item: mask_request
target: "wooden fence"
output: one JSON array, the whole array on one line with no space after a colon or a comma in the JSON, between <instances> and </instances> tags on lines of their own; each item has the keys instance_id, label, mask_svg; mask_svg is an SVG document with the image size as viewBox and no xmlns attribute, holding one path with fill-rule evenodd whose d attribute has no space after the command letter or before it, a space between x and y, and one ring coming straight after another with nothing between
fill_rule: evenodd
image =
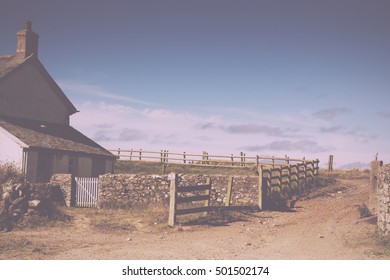
<instances>
[{"instance_id":1,"label":"wooden fence","mask_svg":"<svg viewBox=\"0 0 390 280\"><path fill-rule=\"evenodd\" d=\"M261 210L270 206L277 205L281 206L281 202L285 203L291 199L293 195L301 196L309 184L307 184L315 181L319 174L318 159L301 163L275 166L269 165L259 165L258 172L258 208ZM210 178L207 178L206 184L186 187L179 187L176 173L172 173L167 176L170 181L170 203L168 225L173 226L176 222L176 216L180 215L196 213L209 211L210 201L211 183ZM229 208L231 200L233 184L233 176L229 176L227 182L225 206ZM201 206L194 207L193 202L198 201L204 202ZM187 204L188 208L177 208L181 204ZM202 190L206 193L199 194ZM185 196L180 195L185 194Z\"/></svg>"},{"instance_id":2,"label":"wooden fence","mask_svg":"<svg viewBox=\"0 0 390 280\"><path fill-rule=\"evenodd\" d=\"M209 212L210 200L211 181L210 178L205 179L207 184L184 187L179 187L176 173L169 174L170 184L170 205L169 212L168 225L173 226L175 225L177 216L180 215L196 213L205 212ZM194 202L199 202L203 202L203 207L194 207L193 205L189 208L183 208L179 209L178 206L180 204L191 204ZM185 193L188 196L180 196ZM199 194L200 192L204 192L204 194Z\"/></svg>"},{"instance_id":3,"label":"wooden fence","mask_svg":"<svg viewBox=\"0 0 390 280\"><path fill-rule=\"evenodd\" d=\"M136 161L150 161L173 164L190 165L217 166L217 165L227 167L251 167L263 165L282 166L297 163L304 163L306 158L290 158L287 156L280 158L276 157L248 156L242 152L238 155L212 155L206 152L199 154L169 152L168 150L154 151L148 151L140 149L138 150L132 149L128 150L120 149L115 150L110 150L119 160Z\"/></svg>"},{"instance_id":4,"label":"wooden fence","mask_svg":"<svg viewBox=\"0 0 390 280\"><path fill-rule=\"evenodd\" d=\"M263 165L259 166L258 170L259 176L259 208L262 209L265 201L272 202L274 193L278 193L278 198L283 197L286 199L291 198L292 195L296 195L301 196L304 190L302 188L306 187L308 182L312 182L317 179L319 172L319 160L313 160L311 161L306 161L292 165L286 165L274 167L275 166ZM264 195L262 192L268 192Z\"/></svg>"}]
</instances>

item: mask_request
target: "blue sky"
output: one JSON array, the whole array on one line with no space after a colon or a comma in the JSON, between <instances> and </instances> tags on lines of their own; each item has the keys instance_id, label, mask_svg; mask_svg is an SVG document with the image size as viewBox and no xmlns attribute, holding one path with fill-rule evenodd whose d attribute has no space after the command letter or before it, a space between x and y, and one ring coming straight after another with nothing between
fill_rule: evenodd
<instances>
[{"instance_id":1,"label":"blue sky","mask_svg":"<svg viewBox=\"0 0 390 280\"><path fill-rule=\"evenodd\" d=\"M382 160L390 163L390 76L390 1L382 0L235 0L204 0L72 1L36 1L0 0L0 54L11 54L15 52L15 34L27 19L32 20L33 30L40 34L39 59L80 112L71 117L71 124L107 148L128 148L196 152L207 151L211 154L238 154L242 151L250 155L267 155L318 158L325 165L329 154L333 154L336 167L360 167L370 162L377 152Z\"/></svg>"}]
</instances>

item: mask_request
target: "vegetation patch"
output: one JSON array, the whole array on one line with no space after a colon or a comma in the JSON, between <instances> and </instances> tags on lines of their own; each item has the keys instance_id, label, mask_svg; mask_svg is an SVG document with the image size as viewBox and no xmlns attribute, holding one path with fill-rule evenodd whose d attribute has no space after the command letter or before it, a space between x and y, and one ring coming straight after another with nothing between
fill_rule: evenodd
<instances>
[{"instance_id":1,"label":"vegetation patch","mask_svg":"<svg viewBox=\"0 0 390 280\"><path fill-rule=\"evenodd\" d=\"M139 227L161 226L165 228L168 218L168 211L167 207L160 205L150 205L149 207L143 208L119 209L96 209L89 212L87 216L90 221L90 225L94 228L100 230L109 232L112 231L130 231L135 230Z\"/></svg>"},{"instance_id":2,"label":"vegetation patch","mask_svg":"<svg viewBox=\"0 0 390 280\"><path fill-rule=\"evenodd\" d=\"M235 167L213 166L191 165L182 165L157 162L135 161L121 161L119 160L115 162L115 173L120 174L139 174L143 175L158 174L168 174L172 172L180 174L193 174L216 175L214 174L223 175L234 175L238 176L242 175L255 176L257 175L257 171L255 167Z\"/></svg>"},{"instance_id":3,"label":"vegetation patch","mask_svg":"<svg viewBox=\"0 0 390 280\"><path fill-rule=\"evenodd\" d=\"M212 207L208 214L202 214L202 213L186 215L181 217L179 215L179 224L185 226L201 225L214 226L226 226L231 223L242 221L247 221L247 215L251 215L251 213L259 211L248 207L239 207L238 209L221 207Z\"/></svg>"}]
</instances>

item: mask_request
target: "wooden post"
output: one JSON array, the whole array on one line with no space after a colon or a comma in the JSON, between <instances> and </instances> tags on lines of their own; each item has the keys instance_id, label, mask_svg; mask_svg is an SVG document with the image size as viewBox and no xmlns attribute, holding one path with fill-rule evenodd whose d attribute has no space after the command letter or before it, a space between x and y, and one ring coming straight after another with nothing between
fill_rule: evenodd
<instances>
[{"instance_id":1,"label":"wooden post","mask_svg":"<svg viewBox=\"0 0 390 280\"><path fill-rule=\"evenodd\" d=\"M206 180L206 185L210 185L210 188L206 190L205 195L209 196L208 197L208 198L206 201L205 199L204 206L209 208L210 204L210 198L211 184L211 180L209 176ZM206 213L205 211L205 216L207 216L209 211L207 211Z\"/></svg>"},{"instance_id":2,"label":"wooden post","mask_svg":"<svg viewBox=\"0 0 390 280\"><path fill-rule=\"evenodd\" d=\"M130 162L132 159L133 149L131 149L130 154Z\"/></svg>"},{"instance_id":3,"label":"wooden post","mask_svg":"<svg viewBox=\"0 0 390 280\"><path fill-rule=\"evenodd\" d=\"M120 155L121 153L120 148L118 148L118 159L120 159Z\"/></svg>"},{"instance_id":4,"label":"wooden post","mask_svg":"<svg viewBox=\"0 0 390 280\"><path fill-rule=\"evenodd\" d=\"M240 161L241 161L240 165L241 167L244 166L243 161L243 152L240 152Z\"/></svg>"},{"instance_id":5,"label":"wooden post","mask_svg":"<svg viewBox=\"0 0 390 280\"><path fill-rule=\"evenodd\" d=\"M186 164L186 152L183 152L183 163Z\"/></svg>"},{"instance_id":6,"label":"wooden post","mask_svg":"<svg viewBox=\"0 0 390 280\"><path fill-rule=\"evenodd\" d=\"M256 166L257 170L259 168L259 164L260 158L258 154L256 157Z\"/></svg>"},{"instance_id":7,"label":"wooden post","mask_svg":"<svg viewBox=\"0 0 390 280\"><path fill-rule=\"evenodd\" d=\"M285 156L285 164L288 165L289 163L289 158L286 154Z\"/></svg>"},{"instance_id":8,"label":"wooden post","mask_svg":"<svg viewBox=\"0 0 390 280\"><path fill-rule=\"evenodd\" d=\"M272 176L272 168L267 168L267 169L262 166L262 172L264 180L263 182L265 183L264 188L261 189L265 191L265 194L262 190L262 197L266 198L264 199L266 200L262 200L262 210L266 208L267 202L269 200L271 200L272 186L271 180Z\"/></svg>"},{"instance_id":9,"label":"wooden post","mask_svg":"<svg viewBox=\"0 0 390 280\"><path fill-rule=\"evenodd\" d=\"M170 226L174 226L176 222L176 214L177 206L176 202L177 196L177 175L174 173L170 173L172 174L169 174L168 178L170 181L170 201L169 214L168 225Z\"/></svg>"},{"instance_id":10,"label":"wooden post","mask_svg":"<svg viewBox=\"0 0 390 280\"><path fill-rule=\"evenodd\" d=\"M164 163L162 162L164 162L163 159L163 150L161 150L160 153L160 162Z\"/></svg>"},{"instance_id":11,"label":"wooden post","mask_svg":"<svg viewBox=\"0 0 390 280\"><path fill-rule=\"evenodd\" d=\"M312 160L311 163L311 173L310 171L311 175L310 173L311 176L312 181L314 177L314 169L315 165L314 164L314 160Z\"/></svg>"},{"instance_id":12,"label":"wooden post","mask_svg":"<svg viewBox=\"0 0 390 280\"><path fill-rule=\"evenodd\" d=\"M139 161L143 160L142 159L142 149L140 149L139 152Z\"/></svg>"},{"instance_id":13,"label":"wooden post","mask_svg":"<svg viewBox=\"0 0 390 280\"><path fill-rule=\"evenodd\" d=\"M231 197L232 193L233 181L233 176L229 176L228 179L227 193L226 197L225 206L228 207L230 206Z\"/></svg>"},{"instance_id":14,"label":"wooden post","mask_svg":"<svg viewBox=\"0 0 390 280\"><path fill-rule=\"evenodd\" d=\"M275 167L274 163L275 165L275 160L273 155L272 160L272 165L273 169ZM272 169L271 172L272 174Z\"/></svg>"},{"instance_id":15,"label":"wooden post","mask_svg":"<svg viewBox=\"0 0 390 280\"><path fill-rule=\"evenodd\" d=\"M316 167L315 171L316 169L315 176L318 177L319 173L319 159L316 159L316 164L315 169Z\"/></svg>"},{"instance_id":16,"label":"wooden post","mask_svg":"<svg viewBox=\"0 0 390 280\"><path fill-rule=\"evenodd\" d=\"M162 166L162 174L163 176L166 172L166 165L163 161Z\"/></svg>"},{"instance_id":17,"label":"wooden post","mask_svg":"<svg viewBox=\"0 0 390 280\"><path fill-rule=\"evenodd\" d=\"M258 169L259 177L258 196L258 206L261 211L263 208L263 191L262 193L263 187L263 170L262 166L259 166Z\"/></svg>"},{"instance_id":18,"label":"wooden post","mask_svg":"<svg viewBox=\"0 0 390 280\"><path fill-rule=\"evenodd\" d=\"M234 166L234 158L232 153L231 156L231 165Z\"/></svg>"},{"instance_id":19,"label":"wooden post","mask_svg":"<svg viewBox=\"0 0 390 280\"><path fill-rule=\"evenodd\" d=\"M328 168L328 172L334 171L333 170L333 155L329 155Z\"/></svg>"},{"instance_id":20,"label":"wooden post","mask_svg":"<svg viewBox=\"0 0 390 280\"><path fill-rule=\"evenodd\" d=\"M297 190L299 194L299 168L298 162L297 164L293 165L291 168L291 173L292 171L291 176L292 176L293 173L294 175L294 182L298 185L296 185L298 190ZM294 169L294 173L292 170Z\"/></svg>"},{"instance_id":21,"label":"wooden post","mask_svg":"<svg viewBox=\"0 0 390 280\"><path fill-rule=\"evenodd\" d=\"M289 163L287 166L288 175L287 179L288 177L288 184L290 190L291 188L291 166Z\"/></svg>"},{"instance_id":22,"label":"wooden post","mask_svg":"<svg viewBox=\"0 0 390 280\"><path fill-rule=\"evenodd\" d=\"M277 168L277 172L279 172L279 174L278 178L279 184L278 182L280 190L282 189L282 166L281 166Z\"/></svg>"}]
</instances>

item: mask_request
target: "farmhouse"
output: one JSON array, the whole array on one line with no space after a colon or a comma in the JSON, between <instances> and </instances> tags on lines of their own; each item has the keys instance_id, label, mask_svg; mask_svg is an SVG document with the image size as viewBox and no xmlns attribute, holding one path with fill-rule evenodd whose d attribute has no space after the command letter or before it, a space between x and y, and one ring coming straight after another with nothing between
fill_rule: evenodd
<instances>
[{"instance_id":1,"label":"farmhouse","mask_svg":"<svg viewBox=\"0 0 390 280\"><path fill-rule=\"evenodd\" d=\"M111 153L78 131L70 126L70 117L78 111L55 82L38 59L38 34L32 31L31 22L27 21L23 29L17 32L16 55L0 55L0 162L12 162L18 165L30 182L47 182L54 173L70 173L76 176L87 177L96 176L113 171L113 165L115 158Z\"/></svg>"}]
</instances>

